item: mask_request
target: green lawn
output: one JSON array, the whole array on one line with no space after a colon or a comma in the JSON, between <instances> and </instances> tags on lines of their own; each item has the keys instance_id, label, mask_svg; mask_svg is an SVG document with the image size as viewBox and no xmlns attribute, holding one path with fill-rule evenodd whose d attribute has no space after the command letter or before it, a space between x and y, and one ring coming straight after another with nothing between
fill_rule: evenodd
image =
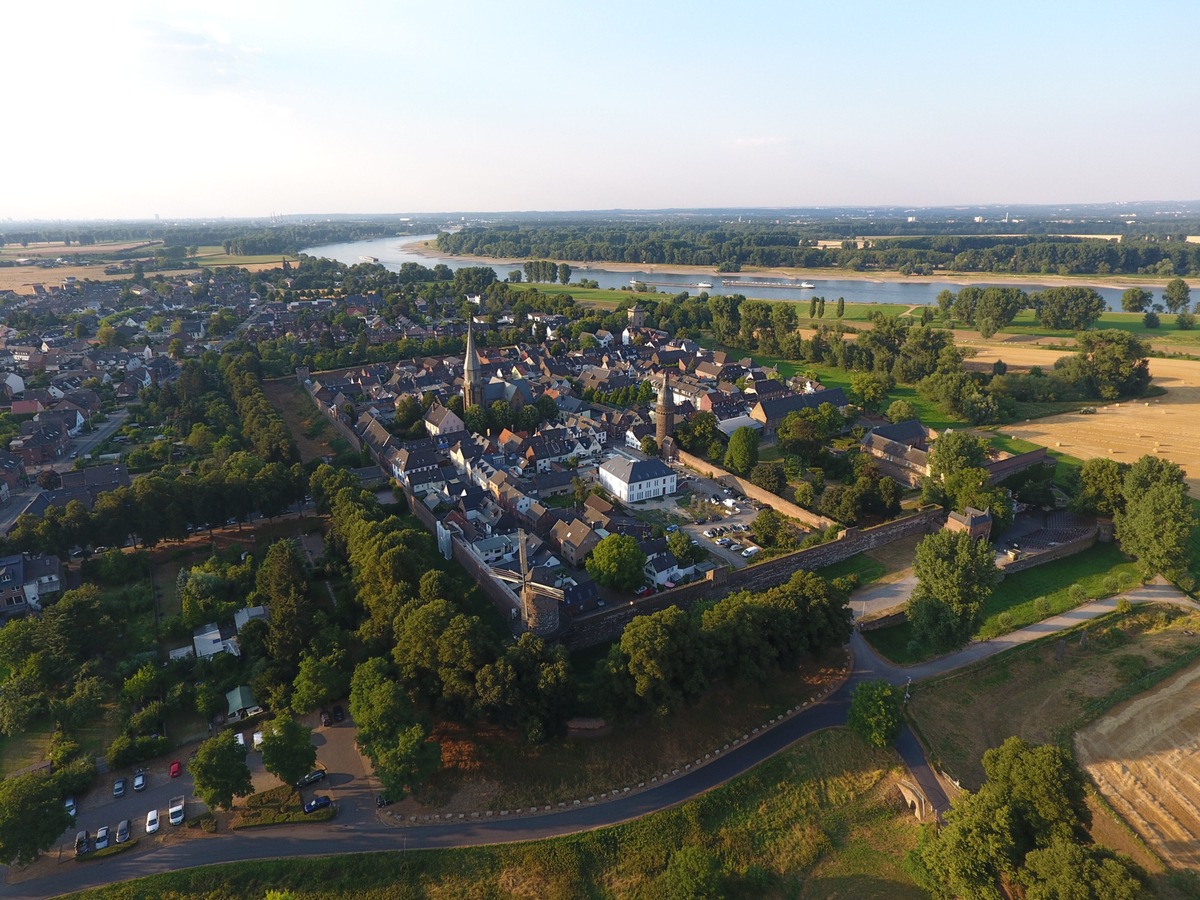
<instances>
[{"instance_id":1,"label":"green lawn","mask_svg":"<svg viewBox=\"0 0 1200 900\"><path fill-rule=\"evenodd\" d=\"M828 580L849 575L858 575L859 585L867 585L880 579L887 571L887 567L882 563L863 553L859 553L838 563L815 570L815 573Z\"/></svg>"},{"instance_id":2,"label":"green lawn","mask_svg":"<svg viewBox=\"0 0 1200 900\"><path fill-rule=\"evenodd\" d=\"M1137 583L1137 568L1112 544L1100 543L1081 553L1021 572L1004 579L993 592L982 611L982 623L974 636L978 639L988 639L1071 609L1081 602L1069 596L1071 587L1079 583L1088 599L1109 596L1124 585L1130 586ZM934 655L922 648L909 647L913 638L910 624L905 624L863 633L878 653L899 664L913 664Z\"/></svg>"},{"instance_id":3,"label":"green lawn","mask_svg":"<svg viewBox=\"0 0 1200 900\"><path fill-rule=\"evenodd\" d=\"M710 896L749 898L774 897L925 898L904 871L904 855L916 844L918 824L901 802L895 785L904 770L894 752L871 749L844 728L820 732L726 785L681 806L611 828L537 842L462 849L245 862L166 873L76 895L89 898L262 897L267 889L291 891L313 898L471 897L523 897L696 896L667 870L673 854L684 848L710 862L715 871Z\"/></svg>"}]
</instances>

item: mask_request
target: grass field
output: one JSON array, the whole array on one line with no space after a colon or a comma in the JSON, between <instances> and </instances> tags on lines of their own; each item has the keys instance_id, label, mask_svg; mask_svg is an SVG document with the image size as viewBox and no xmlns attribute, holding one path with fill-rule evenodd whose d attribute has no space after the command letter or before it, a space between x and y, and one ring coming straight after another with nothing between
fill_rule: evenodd
<instances>
[{"instance_id":1,"label":"grass field","mask_svg":"<svg viewBox=\"0 0 1200 900\"><path fill-rule=\"evenodd\" d=\"M314 898L539 898L696 896L677 879L670 860L683 847L713 867L710 896L737 898L863 898L867 900L906 900L925 897L903 871L903 855L916 844L917 824L900 800L895 784L903 770L893 752L872 750L846 730L821 732L727 785L679 807L612 828L533 843L453 850L248 862L169 873L75 895L88 898L259 897L272 888Z\"/></svg>"},{"instance_id":2,"label":"grass field","mask_svg":"<svg viewBox=\"0 0 1200 900\"><path fill-rule=\"evenodd\" d=\"M1072 734L1132 691L1144 690L1200 656L1200 639L1193 634L1200 626L1200 618L1172 608L1152 606L1089 623L1087 645L1081 647L1074 631L1066 638L1062 661L1056 661L1057 636L1029 644L942 678L921 683L913 688L908 713L935 761L967 788L976 789L983 779L981 754L1014 734L1032 742L1067 742ZM1109 819L1099 804L1093 803L1093 836L1114 849L1129 854L1154 874L1160 897L1184 896L1161 884L1163 867L1126 829Z\"/></svg>"},{"instance_id":3,"label":"grass field","mask_svg":"<svg viewBox=\"0 0 1200 900\"><path fill-rule=\"evenodd\" d=\"M1083 552L1006 577L995 589L983 608L981 624L974 637L978 639L987 639L1064 612L1085 601L1071 597L1071 586L1079 584L1088 599L1110 596L1125 586L1136 584L1137 570L1113 544L1099 543ZM928 652L913 652L910 643L913 638L911 625L907 623L863 633L875 650L898 664L911 664L933 656Z\"/></svg>"},{"instance_id":4,"label":"grass field","mask_svg":"<svg viewBox=\"0 0 1200 900\"><path fill-rule=\"evenodd\" d=\"M264 382L263 389L272 405L279 411L295 440L303 462L307 462L324 457L336 456L339 451L333 444L340 440L344 450L346 441L340 438L333 426L318 410L306 391L291 376Z\"/></svg>"}]
</instances>

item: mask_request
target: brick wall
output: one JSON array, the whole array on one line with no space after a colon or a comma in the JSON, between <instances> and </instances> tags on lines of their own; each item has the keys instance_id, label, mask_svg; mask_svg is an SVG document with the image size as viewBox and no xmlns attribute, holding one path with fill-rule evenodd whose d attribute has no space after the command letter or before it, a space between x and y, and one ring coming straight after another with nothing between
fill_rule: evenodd
<instances>
[{"instance_id":1,"label":"brick wall","mask_svg":"<svg viewBox=\"0 0 1200 900\"><path fill-rule=\"evenodd\" d=\"M1070 556L1090 548L1097 542L1097 535L1098 529L1094 528L1090 534L1075 541L1061 545L1039 553L1024 556L1017 560L1008 562L1002 569L1003 574L1014 574L1043 564Z\"/></svg>"}]
</instances>

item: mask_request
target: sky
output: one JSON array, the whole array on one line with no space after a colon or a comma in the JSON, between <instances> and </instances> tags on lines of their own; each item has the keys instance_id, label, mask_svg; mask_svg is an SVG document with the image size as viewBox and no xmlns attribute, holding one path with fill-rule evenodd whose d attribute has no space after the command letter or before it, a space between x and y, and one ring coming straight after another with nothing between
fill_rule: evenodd
<instances>
[{"instance_id":1,"label":"sky","mask_svg":"<svg viewBox=\"0 0 1200 900\"><path fill-rule=\"evenodd\" d=\"M0 78L5 128L0 143L0 223L9 219L241 217L287 214L877 205L909 206L1200 199L1200 85L1192 43L1200 32L1200 2L1122 2L690 2L511 2L183 0L61 0L6 6L0 25Z\"/></svg>"}]
</instances>

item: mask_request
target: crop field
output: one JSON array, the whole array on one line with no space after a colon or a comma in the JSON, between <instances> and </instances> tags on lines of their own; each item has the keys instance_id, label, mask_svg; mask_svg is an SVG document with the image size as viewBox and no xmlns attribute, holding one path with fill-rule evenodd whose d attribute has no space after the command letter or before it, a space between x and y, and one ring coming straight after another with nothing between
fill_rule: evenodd
<instances>
[{"instance_id":1,"label":"crop field","mask_svg":"<svg viewBox=\"0 0 1200 900\"><path fill-rule=\"evenodd\" d=\"M1107 800L1160 856L1179 867L1200 870L1200 702L1200 664L1194 664L1152 690L1121 705L1077 734L1075 742L1077 757Z\"/></svg>"},{"instance_id":2,"label":"crop field","mask_svg":"<svg viewBox=\"0 0 1200 900\"><path fill-rule=\"evenodd\" d=\"M1186 471L1193 496L1200 496L1200 361L1152 358L1150 368L1154 385L1167 389L1167 395L1143 401L1131 401L1096 407L1096 414L1086 415L1076 412L1001 427L1002 433L1082 459L1103 456L1128 464L1145 454L1157 454L1178 464ZM975 360L993 361L1002 358L1008 364L1050 366L1061 353L1014 346L996 347L980 347Z\"/></svg>"}]
</instances>

